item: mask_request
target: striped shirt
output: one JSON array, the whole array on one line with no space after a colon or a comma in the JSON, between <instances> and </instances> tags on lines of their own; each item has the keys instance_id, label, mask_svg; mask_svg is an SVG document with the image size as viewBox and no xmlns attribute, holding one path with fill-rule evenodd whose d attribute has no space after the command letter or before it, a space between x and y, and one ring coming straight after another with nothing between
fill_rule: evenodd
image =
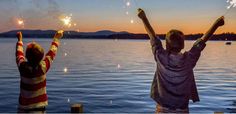
<instances>
[{"instance_id":1,"label":"striped shirt","mask_svg":"<svg viewBox=\"0 0 236 114\"><path fill-rule=\"evenodd\" d=\"M23 43L22 41L18 41L16 45L16 62L21 76L20 87L19 104L19 108L25 109L29 109L41 107L49 105L48 104L48 100L46 92L46 74L48 71L52 63L55 58L59 44L59 40L56 38L55 37L51 45L50 49L43 60L39 63L38 67L34 68L26 61L24 54L23 47Z\"/></svg>"}]
</instances>

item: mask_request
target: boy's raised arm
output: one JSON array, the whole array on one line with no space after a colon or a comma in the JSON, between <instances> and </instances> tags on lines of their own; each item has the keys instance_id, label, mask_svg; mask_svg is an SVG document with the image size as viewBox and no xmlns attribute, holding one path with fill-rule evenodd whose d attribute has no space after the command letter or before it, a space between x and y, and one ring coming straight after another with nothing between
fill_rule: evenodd
<instances>
[{"instance_id":1,"label":"boy's raised arm","mask_svg":"<svg viewBox=\"0 0 236 114\"><path fill-rule=\"evenodd\" d=\"M18 42L16 44L16 62L18 67L19 67L21 63L25 61L25 59L23 47L23 40L22 42L23 37L21 32L18 32L17 34Z\"/></svg>"},{"instance_id":2,"label":"boy's raised arm","mask_svg":"<svg viewBox=\"0 0 236 114\"><path fill-rule=\"evenodd\" d=\"M221 16L221 17L216 20L216 21L212 26L204 35L201 39L204 41L202 42L207 42L218 28L219 27L224 25L224 16Z\"/></svg>"},{"instance_id":3,"label":"boy's raised arm","mask_svg":"<svg viewBox=\"0 0 236 114\"><path fill-rule=\"evenodd\" d=\"M55 56L56 56L59 45L60 41L59 43L60 40L63 36L63 31L61 30L62 31L57 31L57 32L54 37L53 39L53 43L52 41L51 46L45 57L45 58L42 64L41 63L42 67L42 68L45 74L47 71L48 71L51 65L51 64L55 58Z\"/></svg>"},{"instance_id":4,"label":"boy's raised arm","mask_svg":"<svg viewBox=\"0 0 236 114\"><path fill-rule=\"evenodd\" d=\"M150 38L151 39L155 39L156 37L155 31L153 29L149 22L149 21L146 16L145 12L141 9L139 7L138 12L138 16L143 22L146 30Z\"/></svg>"},{"instance_id":5,"label":"boy's raised arm","mask_svg":"<svg viewBox=\"0 0 236 114\"><path fill-rule=\"evenodd\" d=\"M139 7L138 12L138 16L143 22L146 30L150 38L150 40L152 47L153 54L155 54L157 49L161 47L162 48L161 40L156 36L155 32L149 22L149 21L146 16L145 12L141 9Z\"/></svg>"}]
</instances>

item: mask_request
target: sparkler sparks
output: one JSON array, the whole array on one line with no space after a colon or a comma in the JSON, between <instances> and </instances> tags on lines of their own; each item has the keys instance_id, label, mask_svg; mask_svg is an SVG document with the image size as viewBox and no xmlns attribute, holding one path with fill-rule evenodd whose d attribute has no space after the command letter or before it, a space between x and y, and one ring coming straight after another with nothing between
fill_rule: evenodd
<instances>
[{"instance_id":1,"label":"sparkler sparks","mask_svg":"<svg viewBox=\"0 0 236 114\"><path fill-rule=\"evenodd\" d=\"M24 26L24 20L20 18L18 19L17 20L17 25L22 26Z\"/></svg>"},{"instance_id":2,"label":"sparkler sparks","mask_svg":"<svg viewBox=\"0 0 236 114\"><path fill-rule=\"evenodd\" d=\"M67 73L68 71L67 67L64 68L64 73Z\"/></svg>"},{"instance_id":3,"label":"sparkler sparks","mask_svg":"<svg viewBox=\"0 0 236 114\"><path fill-rule=\"evenodd\" d=\"M133 18L132 20L131 18L130 23L133 24L134 22Z\"/></svg>"},{"instance_id":4,"label":"sparkler sparks","mask_svg":"<svg viewBox=\"0 0 236 114\"><path fill-rule=\"evenodd\" d=\"M236 0L227 0L227 3L231 4L226 8L229 9L232 7L236 7Z\"/></svg>"},{"instance_id":5,"label":"sparkler sparks","mask_svg":"<svg viewBox=\"0 0 236 114\"><path fill-rule=\"evenodd\" d=\"M121 67L120 63L119 65L118 63L117 68L120 69Z\"/></svg>"},{"instance_id":6,"label":"sparkler sparks","mask_svg":"<svg viewBox=\"0 0 236 114\"><path fill-rule=\"evenodd\" d=\"M23 20L18 20L18 24L21 25L25 24L24 23Z\"/></svg>"},{"instance_id":7,"label":"sparkler sparks","mask_svg":"<svg viewBox=\"0 0 236 114\"><path fill-rule=\"evenodd\" d=\"M77 25L77 23L72 22L72 16L74 15L70 14L69 16L64 16L60 17L60 21L62 22L64 26L68 28L72 27L76 27Z\"/></svg>"},{"instance_id":8,"label":"sparkler sparks","mask_svg":"<svg viewBox=\"0 0 236 114\"><path fill-rule=\"evenodd\" d=\"M70 25L71 23L71 17L67 16L61 20L63 21L65 25Z\"/></svg>"},{"instance_id":9,"label":"sparkler sparks","mask_svg":"<svg viewBox=\"0 0 236 114\"><path fill-rule=\"evenodd\" d=\"M130 1L126 2L126 6L128 7L132 4L129 2Z\"/></svg>"},{"instance_id":10,"label":"sparkler sparks","mask_svg":"<svg viewBox=\"0 0 236 114\"><path fill-rule=\"evenodd\" d=\"M68 16L66 16L60 19L63 23L65 25L63 26L71 27L72 23L72 15Z\"/></svg>"},{"instance_id":11,"label":"sparkler sparks","mask_svg":"<svg viewBox=\"0 0 236 114\"><path fill-rule=\"evenodd\" d=\"M133 15L129 13L131 12L129 11L132 7L133 9L133 5L131 8L131 5L133 2L132 0L124 0L125 5L124 6L125 10L126 9L125 13L128 17L129 15L130 20L128 21L130 24L134 24L135 22L133 18L134 17L130 17ZM137 8L137 3L136 6ZM134 2L135 3L135 0ZM135 5L134 4L134 6L135 6Z\"/></svg>"}]
</instances>

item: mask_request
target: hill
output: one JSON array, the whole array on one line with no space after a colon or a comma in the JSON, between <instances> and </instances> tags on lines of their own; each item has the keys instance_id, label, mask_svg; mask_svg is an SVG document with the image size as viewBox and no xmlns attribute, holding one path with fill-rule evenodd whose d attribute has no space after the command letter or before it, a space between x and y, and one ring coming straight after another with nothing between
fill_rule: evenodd
<instances>
[{"instance_id":1,"label":"hill","mask_svg":"<svg viewBox=\"0 0 236 114\"><path fill-rule=\"evenodd\" d=\"M147 34L135 34L124 31L120 32L116 32L108 30L101 30L103 31L91 32L85 32L69 31L65 31L64 34L64 38L71 39L149 39ZM3 32L5 33L0 33L0 37L9 38L15 38L18 31L22 31L23 33L24 38L52 38L56 32L55 30L11 30L13 31ZM236 34L232 33L222 33L224 34L219 34L215 35L210 39L213 40L217 40L226 41L224 40L236 41ZM186 40L196 40L196 39L201 37L203 34L188 34L190 35L186 35ZM165 34L160 34L158 35L161 39L165 39Z\"/></svg>"}]
</instances>

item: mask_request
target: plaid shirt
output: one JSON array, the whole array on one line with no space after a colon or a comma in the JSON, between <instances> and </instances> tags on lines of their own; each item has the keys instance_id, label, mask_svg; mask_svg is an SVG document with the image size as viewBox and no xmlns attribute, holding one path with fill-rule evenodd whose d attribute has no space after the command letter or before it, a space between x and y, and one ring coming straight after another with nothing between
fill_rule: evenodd
<instances>
[{"instance_id":1,"label":"plaid shirt","mask_svg":"<svg viewBox=\"0 0 236 114\"><path fill-rule=\"evenodd\" d=\"M194 74L193 70L201 54L201 51L205 48L206 44L200 39L196 42L190 50L182 54L178 54L176 55L172 54L163 48L162 44L159 38L154 38L156 39L151 39L152 50L157 64L156 70L152 84L151 91L151 97L161 106L173 109L184 109L188 107L189 102L190 98L194 102L199 101L199 98L195 81Z\"/></svg>"}]
</instances>

